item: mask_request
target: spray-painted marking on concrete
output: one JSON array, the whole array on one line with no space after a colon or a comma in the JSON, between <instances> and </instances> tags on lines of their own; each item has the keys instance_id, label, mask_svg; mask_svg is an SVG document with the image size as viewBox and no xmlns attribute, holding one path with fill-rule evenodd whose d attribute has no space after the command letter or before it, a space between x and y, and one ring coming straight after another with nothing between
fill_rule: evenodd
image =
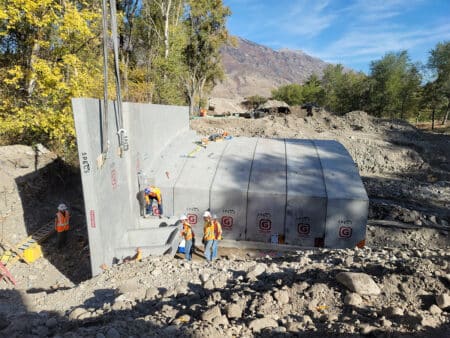
<instances>
[{"instance_id":1,"label":"spray-painted marking on concrete","mask_svg":"<svg viewBox=\"0 0 450 338\"><path fill-rule=\"evenodd\" d=\"M88 158L88 154L86 152L82 152L81 154L82 160L82 165L83 171L85 174L89 174L90 172L90 164Z\"/></svg>"},{"instance_id":2,"label":"spray-painted marking on concrete","mask_svg":"<svg viewBox=\"0 0 450 338\"><path fill-rule=\"evenodd\" d=\"M114 191L117 187L118 186L117 173L115 166L115 165L114 161L111 165L111 184Z\"/></svg>"},{"instance_id":3,"label":"spray-painted marking on concrete","mask_svg":"<svg viewBox=\"0 0 450 338\"><path fill-rule=\"evenodd\" d=\"M94 210L90 210L90 224L91 228L96 228L95 213L95 211Z\"/></svg>"}]
</instances>

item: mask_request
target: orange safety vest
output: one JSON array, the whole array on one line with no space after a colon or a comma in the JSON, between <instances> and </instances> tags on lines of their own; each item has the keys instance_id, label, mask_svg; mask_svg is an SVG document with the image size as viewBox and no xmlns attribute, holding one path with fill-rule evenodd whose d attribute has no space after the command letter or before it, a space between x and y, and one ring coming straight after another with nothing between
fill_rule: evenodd
<instances>
[{"instance_id":1,"label":"orange safety vest","mask_svg":"<svg viewBox=\"0 0 450 338\"><path fill-rule=\"evenodd\" d=\"M222 238L222 229L221 224L217 221L213 221L214 228L214 232L215 240L221 240Z\"/></svg>"},{"instance_id":2,"label":"orange safety vest","mask_svg":"<svg viewBox=\"0 0 450 338\"><path fill-rule=\"evenodd\" d=\"M205 241L212 240L214 240L215 239L214 226L212 222L208 221L209 222L206 222L204 226L204 230L203 237Z\"/></svg>"},{"instance_id":3,"label":"orange safety vest","mask_svg":"<svg viewBox=\"0 0 450 338\"><path fill-rule=\"evenodd\" d=\"M187 222L183 222L183 229L181 233L181 234L185 240L192 240L195 236L194 232L192 230L191 225Z\"/></svg>"},{"instance_id":4,"label":"orange safety vest","mask_svg":"<svg viewBox=\"0 0 450 338\"><path fill-rule=\"evenodd\" d=\"M69 221L70 215L68 211L67 210L62 212L60 211L57 212L55 222L55 230L58 232L68 231L69 229Z\"/></svg>"}]
</instances>

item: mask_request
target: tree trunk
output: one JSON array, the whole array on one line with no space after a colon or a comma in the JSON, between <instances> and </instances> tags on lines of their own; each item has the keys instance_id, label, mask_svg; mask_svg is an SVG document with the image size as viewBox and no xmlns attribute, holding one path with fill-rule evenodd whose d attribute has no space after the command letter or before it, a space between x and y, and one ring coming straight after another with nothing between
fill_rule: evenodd
<instances>
[{"instance_id":1,"label":"tree trunk","mask_svg":"<svg viewBox=\"0 0 450 338\"><path fill-rule=\"evenodd\" d=\"M450 99L449 102L447 105L447 107L446 112L442 121L442 125L446 125L450 111Z\"/></svg>"},{"instance_id":2,"label":"tree trunk","mask_svg":"<svg viewBox=\"0 0 450 338\"><path fill-rule=\"evenodd\" d=\"M169 1L165 2L166 7L164 9L164 4L162 7L163 11L164 27L164 41L165 51L164 56L167 61L169 54L169 21L171 4L171 0L167 0Z\"/></svg>"},{"instance_id":3,"label":"tree trunk","mask_svg":"<svg viewBox=\"0 0 450 338\"><path fill-rule=\"evenodd\" d=\"M435 109L433 106L432 115L432 130L434 130L435 118Z\"/></svg>"},{"instance_id":4,"label":"tree trunk","mask_svg":"<svg viewBox=\"0 0 450 338\"><path fill-rule=\"evenodd\" d=\"M27 87L27 93L29 97L33 94L35 87L36 80L34 77L34 65L39 52L40 48L39 42L35 41L33 45L32 51L30 57L28 66Z\"/></svg>"}]
</instances>

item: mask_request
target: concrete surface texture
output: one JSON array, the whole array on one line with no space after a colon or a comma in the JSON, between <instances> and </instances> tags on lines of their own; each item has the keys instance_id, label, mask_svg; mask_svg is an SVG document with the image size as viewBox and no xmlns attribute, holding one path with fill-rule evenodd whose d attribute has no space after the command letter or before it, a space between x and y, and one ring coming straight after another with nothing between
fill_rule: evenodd
<instances>
[{"instance_id":1,"label":"concrete surface texture","mask_svg":"<svg viewBox=\"0 0 450 338\"><path fill-rule=\"evenodd\" d=\"M123 124L128 136L129 149L120 156L118 150L116 103L110 102L107 109L109 150L103 166L98 166L96 159L101 153L101 101L93 99L73 99L73 104L82 177L93 274L98 273L100 264L110 264L114 259L132 255L136 247L144 247L144 254L160 254L174 251L179 241L177 217L184 212L193 226L197 238L201 238L203 225L202 214L208 209L219 217L223 227L225 239L231 240L286 244L304 247L321 246L337 248L353 247L364 240L368 210L368 198L355 164L346 149L339 142L326 140L268 139L239 137L219 142L210 142L205 148L199 145L200 136L189 130L189 120L187 107L124 103ZM154 184L162 190L165 219L143 219L140 215L138 193L146 184Z\"/></svg>"}]
</instances>

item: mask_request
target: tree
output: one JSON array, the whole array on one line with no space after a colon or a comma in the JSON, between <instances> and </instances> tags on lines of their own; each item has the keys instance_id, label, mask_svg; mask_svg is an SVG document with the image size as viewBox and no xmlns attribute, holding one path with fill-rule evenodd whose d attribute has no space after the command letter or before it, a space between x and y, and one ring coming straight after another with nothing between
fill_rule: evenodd
<instances>
[{"instance_id":1,"label":"tree","mask_svg":"<svg viewBox=\"0 0 450 338\"><path fill-rule=\"evenodd\" d=\"M245 101L245 102L251 109L255 109L257 108L262 104L266 103L268 100L267 98L257 95L252 95L254 96L247 97Z\"/></svg>"},{"instance_id":2,"label":"tree","mask_svg":"<svg viewBox=\"0 0 450 338\"><path fill-rule=\"evenodd\" d=\"M400 112L399 117L404 118L413 111L416 106L417 100L417 95L420 91L420 87L421 77L416 65L411 64L407 51L403 51L398 53L387 53L381 60L373 61L370 68L371 88L370 99L371 97L370 108L371 112L380 117L386 115L393 118Z\"/></svg>"},{"instance_id":3,"label":"tree","mask_svg":"<svg viewBox=\"0 0 450 338\"><path fill-rule=\"evenodd\" d=\"M446 41L448 42L438 43L434 49L430 51L430 55L428 61L428 66L430 70L434 73L435 77L434 84L435 86L436 96L441 96L441 105L443 112L443 116L442 124L446 124L449 115L450 109L450 41Z\"/></svg>"},{"instance_id":4,"label":"tree","mask_svg":"<svg viewBox=\"0 0 450 338\"><path fill-rule=\"evenodd\" d=\"M314 102L319 104L323 104L324 98L324 91L322 87L321 82L317 75L316 74L312 74L307 80L303 86L302 87L302 94L304 103L309 102Z\"/></svg>"},{"instance_id":5,"label":"tree","mask_svg":"<svg viewBox=\"0 0 450 338\"><path fill-rule=\"evenodd\" d=\"M186 6L186 15L185 24L187 35L187 44L183 53L186 69L183 76L185 90L189 103L189 114L193 115L195 103L201 102L204 98L204 93L205 89L210 89L217 81L223 77L223 71L221 63L220 47L230 39L226 27L226 19L231 13L228 7L224 6L222 0L189 0Z\"/></svg>"},{"instance_id":6,"label":"tree","mask_svg":"<svg viewBox=\"0 0 450 338\"><path fill-rule=\"evenodd\" d=\"M145 0L141 1L131 0L124 0L122 4L123 18L123 27L121 36L125 37L121 46L125 51L122 58L123 78L128 84L123 86L128 90L123 92L126 99L139 102L149 102L167 104L185 104L186 102L180 77L183 70L182 52L186 43L184 28L182 24L184 0ZM141 6L135 6L136 3L141 3Z\"/></svg>"},{"instance_id":7,"label":"tree","mask_svg":"<svg viewBox=\"0 0 450 338\"><path fill-rule=\"evenodd\" d=\"M22 0L9 1L0 0L0 101L0 129L4 137L8 137L16 142L32 143L43 142L61 153L75 147L74 127L70 101L72 97L88 96L101 97L101 73L102 65L99 59L101 42L100 38L101 26L98 5L83 1L70 1L44 0L40 1Z\"/></svg>"},{"instance_id":8,"label":"tree","mask_svg":"<svg viewBox=\"0 0 450 338\"><path fill-rule=\"evenodd\" d=\"M322 85L324 92L324 101L323 103L326 109L333 111L340 111L339 97L338 92L342 85L344 76L343 67L340 63L336 65L328 65L324 71L324 74L322 78Z\"/></svg>"},{"instance_id":9,"label":"tree","mask_svg":"<svg viewBox=\"0 0 450 338\"><path fill-rule=\"evenodd\" d=\"M279 87L278 89L272 91L272 97L277 100L286 102L287 104L292 105L299 105L303 103L304 102L303 91L302 86L298 84L290 84Z\"/></svg>"}]
</instances>

